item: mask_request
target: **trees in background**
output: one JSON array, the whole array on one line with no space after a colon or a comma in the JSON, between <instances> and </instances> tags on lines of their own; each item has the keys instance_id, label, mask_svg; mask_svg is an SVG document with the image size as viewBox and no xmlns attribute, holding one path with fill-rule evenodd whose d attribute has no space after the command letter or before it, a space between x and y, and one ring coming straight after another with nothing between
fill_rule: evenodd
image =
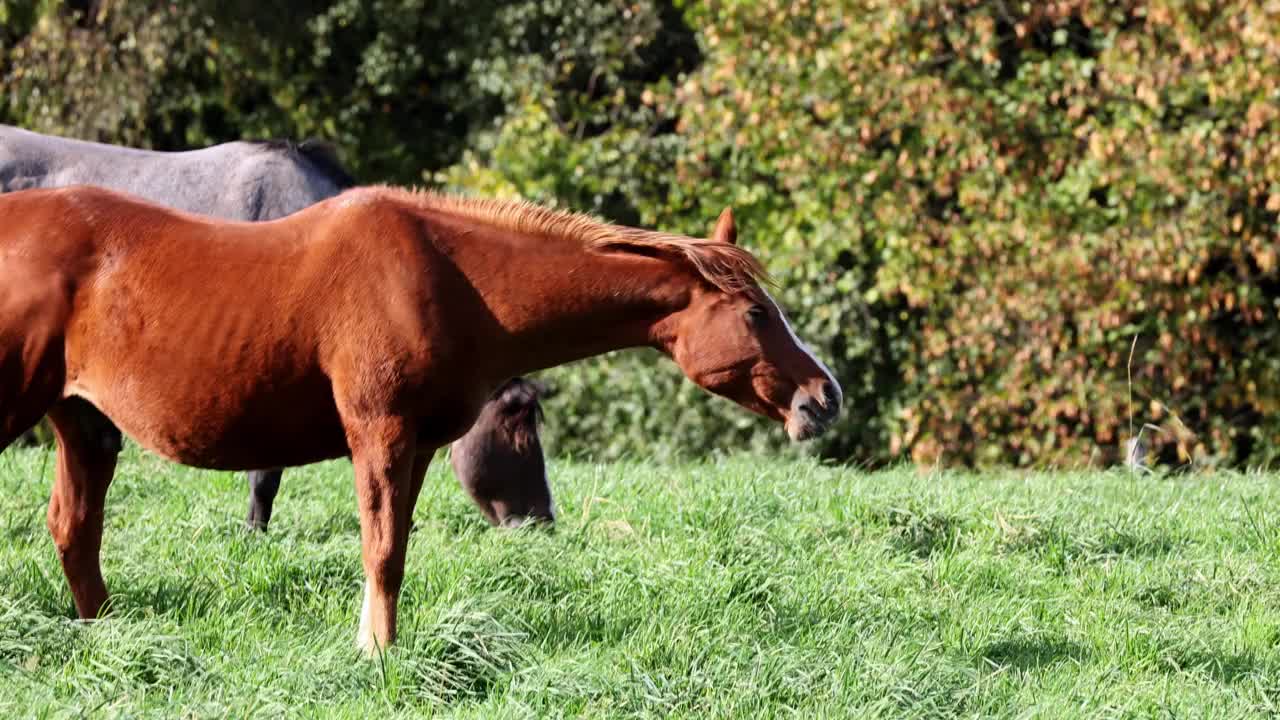
<instances>
[{"instance_id":1,"label":"trees in background","mask_svg":"<svg viewBox=\"0 0 1280 720\"><path fill-rule=\"evenodd\" d=\"M522 2L312 0L279 10L262 3L0 2L0 116L34 129L170 150L245 136L326 136L362 179L412 182L552 202L624 222L704 235L721 208L733 205L746 243L763 254L781 282L780 299L844 382L848 408L839 428L812 449L829 456L873 463L909 457L921 462L1041 464L1111 463L1131 429L1153 422L1156 448L1171 462L1264 463L1280 444L1280 283L1276 280L1280 194L1280 5L1241 1L819 1L701 2L530 0ZM549 438L557 449L605 456L703 452L716 447L780 447L777 430L703 395L650 355L631 352L555 371Z\"/></svg>"}]
</instances>

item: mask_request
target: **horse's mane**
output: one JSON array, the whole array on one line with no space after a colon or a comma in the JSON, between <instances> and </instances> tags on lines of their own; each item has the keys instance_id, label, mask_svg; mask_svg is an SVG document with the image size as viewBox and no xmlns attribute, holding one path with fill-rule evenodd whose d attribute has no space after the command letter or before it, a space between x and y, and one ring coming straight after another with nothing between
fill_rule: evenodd
<instances>
[{"instance_id":1,"label":"horse's mane","mask_svg":"<svg viewBox=\"0 0 1280 720\"><path fill-rule=\"evenodd\" d=\"M300 156L308 161L342 191L352 187L357 183L341 163L335 147L330 143L320 139L310 138L296 144L290 140L274 139L248 141L252 144L277 152Z\"/></svg>"},{"instance_id":2,"label":"horse's mane","mask_svg":"<svg viewBox=\"0 0 1280 720\"><path fill-rule=\"evenodd\" d=\"M497 225L514 231L579 239L586 247L600 251L617 251L681 258L709 283L728 294L749 291L759 283L771 283L768 273L760 261L748 251L732 244L611 224L590 215L545 207L529 202L446 195L430 191L384 187L380 190L395 194L416 205Z\"/></svg>"}]
</instances>

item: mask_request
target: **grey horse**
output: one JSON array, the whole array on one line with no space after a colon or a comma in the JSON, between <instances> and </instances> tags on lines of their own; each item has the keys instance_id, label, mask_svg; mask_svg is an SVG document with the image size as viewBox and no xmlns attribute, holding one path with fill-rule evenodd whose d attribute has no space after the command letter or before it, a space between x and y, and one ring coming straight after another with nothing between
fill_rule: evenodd
<instances>
[{"instance_id":1,"label":"grey horse","mask_svg":"<svg viewBox=\"0 0 1280 720\"><path fill-rule=\"evenodd\" d=\"M283 217L341 192L355 183L327 144L311 140L296 144L285 141L236 141L184 152L157 152L44 135L0 124L0 192L88 184L124 191L156 203L199 214L244 221L264 221ZM250 493L247 523L251 528L266 530L282 476L281 468L248 472Z\"/></svg>"},{"instance_id":2,"label":"grey horse","mask_svg":"<svg viewBox=\"0 0 1280 720\"><path fill-rule=\"evenodd\" d=\"M263 221L283 217L336 194L355 184L328 145L311 140L295 145L285 141L231 142L185 152L156 152L44 135L0 124L0 192L88 183L127 192L151 201L190 212L234 220Z\"/></svg>"}]
</instances>

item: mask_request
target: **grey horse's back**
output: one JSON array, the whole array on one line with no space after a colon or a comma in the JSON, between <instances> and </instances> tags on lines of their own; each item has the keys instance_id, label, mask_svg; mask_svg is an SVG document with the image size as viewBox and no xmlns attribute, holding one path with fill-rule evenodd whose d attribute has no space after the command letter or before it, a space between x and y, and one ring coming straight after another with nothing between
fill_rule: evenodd
<instances>
[{"instance_id":1,"label":"grey horse's back","mask_svg":"<svg viewBox=\"0 0 1280 720\"><path fill-rule=\"evenodd\" d=\"M336 194L354 185L354 180L340 163L332 146L320 141L309 139L299 143L282 140L244 141L218 146L242 153L240 162L236 167L234 181L239 190L237 204L243 208L244 219L267 220L283 217Z\"/></svg>"},{"instance_id":2,"label":"grey horse's back","mask_svg":"<svg viewBox=\"0 0 1280 720\"><path fill-rule=\"evenodd\" d=\"M136 149L40 134L0 124L0 191L82 184L97 185L134 194L153 202L191 212L230 219L257 221L283 217L333 195L354 184L329 145L312 139L298 144L285 141L236 141L184 152L164 152Z\"/></svg>"}]
</instances>

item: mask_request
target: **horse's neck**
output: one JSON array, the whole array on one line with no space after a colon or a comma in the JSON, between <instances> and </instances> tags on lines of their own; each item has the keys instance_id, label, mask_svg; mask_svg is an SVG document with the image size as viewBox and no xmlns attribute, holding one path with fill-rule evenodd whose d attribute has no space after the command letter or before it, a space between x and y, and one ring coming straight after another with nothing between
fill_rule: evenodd
<instances>
[{"instance_id":1,"label":"horse's neck","mask_svg":"<svg viewBox=\"0 0 1280 720\"><path fill-rule=\"evenodd\" d=\"M612 255L590 252L586 261L547 286L553 291L538 294L534 303L529 305L523 331L516 334L517 347L535 351L531 356L538 366L525 371L564 364L620 349L655 345L654 327L665 317L680 308L680 294L657 268L658 261L619 254Z\"/></svg>"},{"instance_id":2,"label":"horse's neck","mask_svg":"<svg viewBox=\"0 0 1280 720\"><path fill-rule=\"evenodd\" d=\"M668 261L623 252L586 250L575 240L549 239L541 249L530 238L500 239L515 247L499 254L479 243L469 244L473 252L458 255L474 264L464 270L483 297L503 330L497 341L509 366L501 370L515 374L551 367L624 348L661 345L661 339L653 334L661 321L688 303L688 288L679 280L688 274Z\"/></svg>"}]
</instances>

